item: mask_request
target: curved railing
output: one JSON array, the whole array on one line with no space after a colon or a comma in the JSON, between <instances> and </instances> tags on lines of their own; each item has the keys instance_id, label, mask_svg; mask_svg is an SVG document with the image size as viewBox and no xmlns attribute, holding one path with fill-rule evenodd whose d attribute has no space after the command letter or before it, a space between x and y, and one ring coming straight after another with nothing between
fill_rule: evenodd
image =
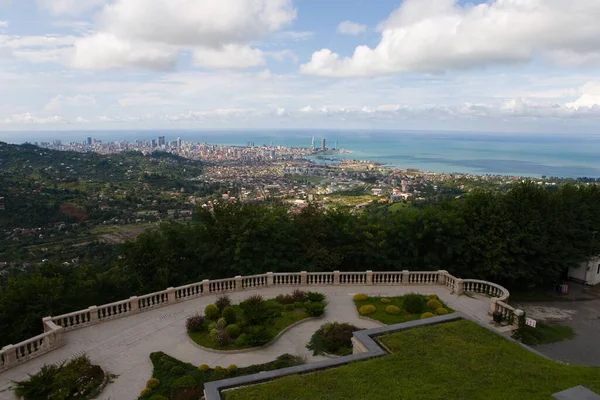
<instances>
[{"instance_id":1,"label":"curved railing","mask_svg":"<svg viewBox=\"0 0 600 400\"><path fill-rule=\"evenodd\" d=\"M269 273L215 280L207 280L140 296L134 296L128 299L99 306L91 306L86 309L43 319L45 333L14 345L8 345L0 350L0 371L7 369L59 347L64 344L63 337L64 332L82 328L92 325L192 299L208 295L269 287L306 286L369 285L443 285L452 293L460 295L466 292L480 293L491 296L490 315L496 311L501 312L505 319L512 320L517 310L505 303L509 295L508 289L490 282L469 279L463 280L450 275L447 271L412 271L374 272L369 270L362 272L325 272Z\"/></svg>"}]
</instances>

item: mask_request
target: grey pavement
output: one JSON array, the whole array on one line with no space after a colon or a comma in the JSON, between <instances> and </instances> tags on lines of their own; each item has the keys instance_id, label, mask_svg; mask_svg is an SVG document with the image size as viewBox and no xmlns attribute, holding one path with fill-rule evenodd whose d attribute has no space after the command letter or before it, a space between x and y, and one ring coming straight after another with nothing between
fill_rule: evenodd
<instances>
[{"instance_id":1,"label":"grey pavement","mask_svg":"<svg viewBox=\"0 0 600 400\"><path fill-rule=\"evenodd\" d=\"M188 315L197 312L203 313L204 307L215 301L215 295L201 297L161 308L91 326L66 333L66 345L45 355L8 370L0 374L0 400L13 400L15 396L8 390L11 381L25 379L28 373L35 373L45 364L55 363L86 353L93 362L99 364L106 370L119 376L114 382L108 385L100 396L99 400L135 400L152 374L152 364L149 358L151 352L162 351L176 358L196 365L225 366L232 364L243 366L268 362L285 353L300 355L306 357L309 363L324 360L322 356L314 356L304 347L312 334L326 321L348 322L363 328L372 328L380 325L376 322L360 319L351 297L357 293L386 296L397 296L412 292L427 294L435 293L452 308L473 316L488 324L489 298L480 295L468 296L455 296L442 286L324 286L263 288L258 290L267 299L282 293L288 293L297 288L323 292L327 295L328 305L324 318L304 322L288 330L272 345L259 350L235 354L220 354L200 349L189 341L185 328L185 320ZM228 293L233 302L239 302L256 290L247 290L242 292Z\"/></svg>"}]
</instances>

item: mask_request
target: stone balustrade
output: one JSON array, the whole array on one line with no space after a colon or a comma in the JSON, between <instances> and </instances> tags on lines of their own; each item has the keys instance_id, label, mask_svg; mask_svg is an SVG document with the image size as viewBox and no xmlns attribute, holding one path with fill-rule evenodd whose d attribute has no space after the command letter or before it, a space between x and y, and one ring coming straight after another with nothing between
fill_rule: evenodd
<instances>
[{"instance_id":1,"label":"stone balustrade","mask_svg":"<svg viewBox=\"0 0 600 400\"><path fill-rule=\"evenodd\" d=\"M496 311L501 312L504 318L512 322L519 319L514 317L523 311L517 310L505 303L509 295L508 290L491 282L467 279L463 280L450 275L447 271L404 271L326 272L268 273L249 276L237 276L233 278L214 280L207 280L140 296L134 296L129 299L99 306L92 306L85 309L53 317L43 318L44 333L15 345L8 345L0 350L0 371L5 370L63 345L63 333L77 329L199 297L209 295L278 286L294 286L379 285L383 286L396 285L443 285L452 293L460 295L466 292L482 293L491 296L490 315Z\"/></svg>"}]
</instances>

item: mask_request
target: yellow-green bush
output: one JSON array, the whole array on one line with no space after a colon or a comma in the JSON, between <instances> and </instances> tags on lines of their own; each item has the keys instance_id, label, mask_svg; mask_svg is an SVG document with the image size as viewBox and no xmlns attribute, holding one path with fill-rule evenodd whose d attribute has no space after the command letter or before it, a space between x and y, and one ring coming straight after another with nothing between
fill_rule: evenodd
<instances>
[{"instance_id":1,"label":"yellow-green bush","mask_svg":"<svg viewBox=\"0 0 600 400\"><path fill-rule=\"evenodd\" d=\"M199 366L198 365L198 370L201 372L206 372L210 370L210 367L208 365L204 364L203 364Z\"/></svg>"},{"instance_id":2,"label":"yellow-green bush","mask_svg":"<svg viewBox=\"0 0 600 400\"><path fill-rule=\"evenodd\" d=\"M381 297L380 302L386 304L391 303L391 300L387 298L382 298Z\"/></svg>"},{"instance_id":3,"label":"yellow-green bush","mask_svg":"<svg viewBox=\"0 0 600 400\"><path fill-rule=\"evenodd\" d=\"M448 314L448 310L442 307L437 309L436 310L436 314L439 315L444 315Z\"/></svg>"},{"instance_id":4,"label":"yellow-green bush","mask_svg":"<svg viewBox=\"0 0 600 400\"><path fill-rule=\"evenodd\" d=\"M359 313L362 315L368 315L373 313L376 312L376 307L372 305L365 305L361 307L360 306Z\"/></svg>"},{"instance_id":5,"label":"yellow-green bush","mask_svg":"<svg viewBox=\"0 0 600 400\"><path fill-rule=\"evenodd\" d=\"M388 305L385 310L388 314L390 314L394 315L399 314L401 310L400 309L399 307L392 305Z\"/></svg>"},{"instance_id":6,"label":"yellow-green bush","mask_svg":"<svg viewBox=\"0 0 600 400\"><path fill-rule=\"evenodd\" d=\"M230 373L234 373L239 368L234 364L232 364L227 367L227 371Z\"/></svg>"},{"instance_id":7,"label":"yellow-green bush","mask_svg":"<svg viewBox=\"0 0 600 400\"><path fill-rule=\"evenodd\" d=\"M429 300L427 303L427 308L431 309L432 310L436 310L439 308L443 307L443 305L437 300Z\"/></svg>"},{"instance_id":8,"label":"yellow-green bush","mask_svg":"<svg viewBox=\"0 0 600 400\"><path fill-rule=\"evenodd\" d=\"M434 316L434 314L430 312L426 312L422 314L421 313L420 319L424 319L429 318Z\"/></svg>"},{"instance_id":9,"label":"yellow-green bush","mask_svg":"<svg viewBox=\"0 0 600 400\"><path fill-rule=\"evenodd\" d=\"M363 301L368 299L368 296L365 294L359 293L354 295L353 298L354 301Z\"/></svg>"},{"instance_id":10,"label":"yellow-green bush","mask_svg":"<svg viewBox=\"0 0 600 400\"><path fill-rule=\"evenodd\" d=\"M152 389L146 388L142 390L140 394L141 397L147 396L151 394L152 393Z\"/></svg>"},{"instance_id":11,"label":"yellow-green bush","mask_svg":"<svg viewBox=\"0 0 600 400\"><path fill-rule=\"evenodd\" d=\"M147 381L146 388L153 389L159 386L160 382L159 380L155 378L152 378Z\"/></svg>"},{"instance_id":12,"label":"yellow-green bush","mask_svg":"<svg viewBox=\"0 0 600 400\"><path fill-rule=\"evenodd\" d=\"M434 294L431 294L426 297L430 300L439 300L439 299L438 295Z\"/></svg>"}]
</instances>

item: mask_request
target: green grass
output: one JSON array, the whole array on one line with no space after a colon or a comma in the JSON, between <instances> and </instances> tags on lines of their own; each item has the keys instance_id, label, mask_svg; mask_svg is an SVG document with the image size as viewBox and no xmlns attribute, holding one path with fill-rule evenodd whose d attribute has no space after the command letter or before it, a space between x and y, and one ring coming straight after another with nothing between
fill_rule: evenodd
<instances>
[{"instance_id":1,"label":"green grass","mask_svg":"<svg viewBox=\"0 0 600 400\"><path fill-rule=\"evenodd\" d=\"M522 335L522 340L524 344L531 345L547 344L560 341L572 339L575 335L574 329L568 326L556 325L547 325L542 323L538 323L535 329L529 326L525 326L525 329Z\"/></svg>"},{"instance_id":2,"label":"green grass","mask_svg":"<svg viewBox=\"0 0 600 400\"><path fill-rule=\"evenodd\" d=\"M296 309L292 311L283 311L280 316L270 321L264 326L270 335L272 340L284 329L293 324L309 317L308 313L302 309ZM188 334L193 341L201 346L219 350L237 350L251 348L256 346L249 344L239 346L232 342L224 346L219 345L211 338L208 329L198 332L188 332ZM238 321L243 318L243 312L239 306L240 305L233 305L232 306L236 312ZM266 303L272 306L281 306L276 300L272 299L266 301Z\"/></svg>"},{"instance_id":3,"label":"green grass","mask_svg":"<svg viewBox=\"0 0 600 400\"><path fill-rule=\"evenodd\" d=\"M400 399L423 400L439 399L500 400L549 400L552 394L578 385L582 385L600 394L600 368L562 365L540 357L488 330L468 321L464 320L419 328L381 337L381 342L394 353L383 357L306 375L285 377L268 383L222 393L226 400L268 400L275 399L298 400L302 399L353 400L377 400Z\"/></svg>"},{"instance_id":4,"label":"green grass","mask_svg":"<svg viewBox=\"0 0 600 400\"><path fill-rule=\"evenodd\" d=\"M415 314L411 314L404 309L402 296L397 297L385 297L392 301L389 303L381 303L381 297L370 297L366 300L362 301L354 301L357 309L365 305L374 305L377 309L375 313L364 316L379 321L387 325L390 325L415 320L420 319L421 313ZM389 305L393 305L399 307L401 311L399 314L393 315L386 313L385 308ZM440 299L440 301L444 307L448 310L448 313L453 313L454 310L450 308ZM432 311L424 308L422 312Z\"/></svg>"}]
</instances>

